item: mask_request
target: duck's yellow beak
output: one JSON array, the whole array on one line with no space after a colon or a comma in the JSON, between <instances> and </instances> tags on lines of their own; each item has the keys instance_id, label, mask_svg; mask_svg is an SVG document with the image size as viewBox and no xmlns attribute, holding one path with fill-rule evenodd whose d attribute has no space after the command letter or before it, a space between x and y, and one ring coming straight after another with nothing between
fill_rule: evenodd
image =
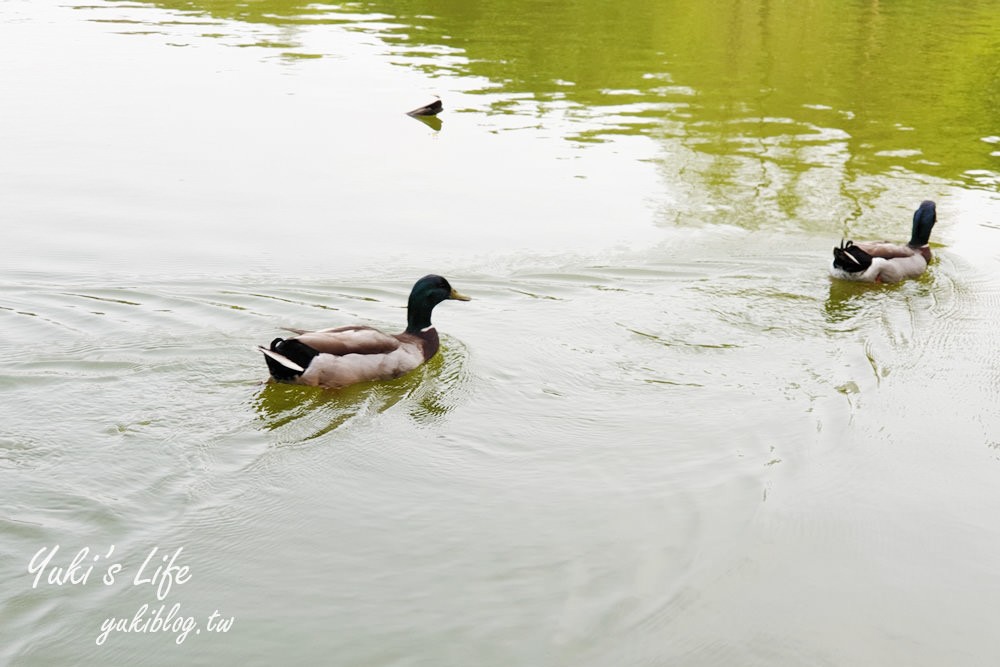
<instances>
[{"instance_id":1,"label":"duck's yellow beak","mask_svg":"<svg viewBox=\"0 0 1000 667\"><path fill-rule=\"evenodd\" d=\"M470 301L471 298L458 292L458 291L453 288L450 293L448 298L450 299L464 301Z\"/></svg>"}]
</instances>

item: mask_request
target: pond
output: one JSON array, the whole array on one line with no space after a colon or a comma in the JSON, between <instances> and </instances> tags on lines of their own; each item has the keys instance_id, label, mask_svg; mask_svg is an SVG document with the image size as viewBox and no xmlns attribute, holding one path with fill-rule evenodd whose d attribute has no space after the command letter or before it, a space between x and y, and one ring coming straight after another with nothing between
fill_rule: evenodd
<instances>
[{"instance_id":1,"label":"pond","mask_svg":"<svg viewBox=\"0 0 1000 667\"><path fill-rule=\"evenodd\" d=\"M994 664L1000 648L995 629L1000 525L1000 17L992 3L878 2L470 2L410 0L332 4L277 0L27 2L0 2L0 316L4 365L0 375L0 663L15 665L701 665ZM409 288L426 273L444 274L471 302L445 301L433 312L443 350L425 366L398 380L327 390L270 383L258 346L290 328L363 324L402 331ZM832 282L831 249L843 238L907 240L912 212L926 198L938 202L929 271L897 286ZM438 95L445 110L434 120L404 114Z\"/></svg>"}]
</instances>

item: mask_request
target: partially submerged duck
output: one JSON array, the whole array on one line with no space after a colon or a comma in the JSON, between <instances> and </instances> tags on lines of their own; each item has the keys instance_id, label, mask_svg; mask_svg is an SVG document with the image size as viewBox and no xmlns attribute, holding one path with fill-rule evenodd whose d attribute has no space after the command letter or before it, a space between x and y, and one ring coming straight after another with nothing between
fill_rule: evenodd
<instances>
[{"instance_id":1,"label":"partially submerged duck","mask_svg":"<svg viewBox=\"0 0 1000 667\"><path fill-rule=\"evenodd\" d=\"M416 117L423 116L435 116L443 110L443 104L439 97L435 101L407 112L407 115Z\"/></svg>"},{"instance_id":2,"label":"partially submerged duck","mask_svg":"<svg viewBox=\"0 0 1000 667\"><path fill-rule=\"evenodd\" d=\"M289 338L275 338L268 347L257 346L264 355L271 375L275 380L304 385L338 388L361 382L397 378L415 369L434 356L440 346L438 333L431 323L431 312L436 305L447 299L466 301L471 299L459 293L440 275L427 275L413 285L408 301L406 330L400 334L390 335L368 326L347 326L311 332L294 330L299 335Z\"/></svg>"},{"instance_id":3,"label":"partially submerged duck","mask_svg":"<svg viewBox=\"0 0 1000 667\"><path fill-rule=\"evenodd\" d=\"M866 242L842 241L840 246L833 249L834 258L830 271L832 276L839 279L880 283L892 283L921 275L926 269L931 257L931 252L928 244L931 231L937 219L935 202L927 200L921 203L913 216L911 239L906 245L884 242Z\"/></svg>"}]
</instances>

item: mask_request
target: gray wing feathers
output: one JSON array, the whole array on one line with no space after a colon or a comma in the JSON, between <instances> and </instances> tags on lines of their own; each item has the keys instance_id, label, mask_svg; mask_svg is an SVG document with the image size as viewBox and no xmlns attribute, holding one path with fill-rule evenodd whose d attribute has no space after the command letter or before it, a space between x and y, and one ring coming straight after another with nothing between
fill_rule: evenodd
<instances>
[{"instance_id":1,"label":"gray wing feathers","mask_svg":"<svg viewBox=\"0 0 1000 667\"><path fill-rule=\"evenodd\" d=\"M920 254L919 249L904 245L886 242L863 242L854 244L873 257L881 257L887 259L906 258Z\"/></svg>"},{"instance_id":2,"label":"gray wing feathers","mask_svg":"<svg viewBox=\"0 0 1000 667\"><path fill-rule=\"evenodd\" d=\"M298 336L298 340L311 347L319 352L334 355L377 355L390 353L398 349L402 343L398 338L368 327L338 327L340 328L311 332L306 332Z\"/></svg>"}]
</instances>

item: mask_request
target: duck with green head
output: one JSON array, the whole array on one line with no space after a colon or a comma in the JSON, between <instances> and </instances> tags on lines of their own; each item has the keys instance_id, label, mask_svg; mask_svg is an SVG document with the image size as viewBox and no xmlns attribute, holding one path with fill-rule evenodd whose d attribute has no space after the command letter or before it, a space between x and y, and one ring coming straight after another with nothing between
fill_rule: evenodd
<instances>
[{"instance_id":1,"label":"duck with green head","mask_svg":"<svg viewBox=\"0 0 1000 667\"><path fill-rule=\"evenodd\" d=\"M448 299L467 301L471 299L459 293L440 275L428 275L418 280L412 288L408 303L407 328L400 334L390 335L368 326L347 326L311 332L295 330L298 335L290 338L275 338L268 347L260 346L272 378L278 381L306 385L338 388L361 382L394 379L412 371L434 356L440 345L438 333L431 323L431 314L436 305Z\"/></svg>"},{"instance_id":2,"label":"duck with green head","mask_svg":"<svg viewBox=\"0 0 1000 667\"><path fill-rule=\"evenodd\" d=\"M913 215L911 239L906 245L887 242L866 242L842 241L839 247L833 249L834 259L830 270L832 278L879 283L893 283L921 275L926 269L931 258L929 239L931 231L937 220L935 201L924 200Z\"/></svg>"}]
</instances>

